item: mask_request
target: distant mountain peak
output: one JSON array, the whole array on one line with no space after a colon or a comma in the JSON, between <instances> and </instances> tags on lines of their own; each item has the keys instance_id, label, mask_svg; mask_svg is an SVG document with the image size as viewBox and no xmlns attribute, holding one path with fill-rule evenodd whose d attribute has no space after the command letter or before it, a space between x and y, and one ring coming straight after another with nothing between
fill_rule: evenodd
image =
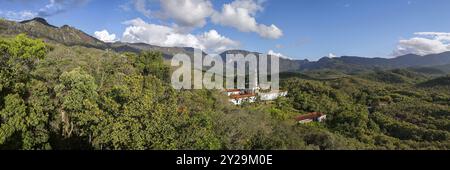
<instances>
[{"instance_id":1,"label":"distant mountain peak","mask_svg":"<svg viewBox=\"0 0 450 170\"><path fill-rule=\"evenodd\" d=\"M46 19L39 17L37 17L30 20L26 20L19 23L23 24L30 23L30 22L34 22L41 23L41 24L55 28L57 28L57 27L52 25L48 23Z\"/></svg>"},{"instance_id":2,"label":"distant mountain peak","mask_svg":"<svg viewBox=\"0 0 450 170\"><path fill-rule=\"evenodd\" d=\"M72 28L68 25L64 25L60 27L63 29Z\"/></svg>"},{"instance_id":3,"label":"distant mountain peak","mask_svg":"<svg viewBox=\"0 0 450 170\"><path fill-rule=\"evenodd\" d=\"M395 57L395 58L399 59L400 58L410 58L415 57L413 58L419 57L423 57L423 56L415 54L406 54L404 55L403 55Z\"/></svg>"}]
</instances>

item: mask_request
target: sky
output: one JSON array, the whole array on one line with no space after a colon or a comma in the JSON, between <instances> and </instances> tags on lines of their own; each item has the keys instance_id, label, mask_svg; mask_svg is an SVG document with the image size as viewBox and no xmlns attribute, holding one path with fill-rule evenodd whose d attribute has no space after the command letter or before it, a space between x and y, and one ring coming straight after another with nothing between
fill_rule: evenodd
<instances>
[{"instance_id":1,"label":"sky","mask_svg":"<svg viewBox=\"0 0 450 170\"><path fill-rule=\"evenodd\" d=\"M199 48L211 53L217 53L230 49L242 49L297 59L317 60L325 56L331 57L346 56L381 57L390 58L410 53L424 55L450 51L450 11L450 0L445 0L0 0L0 17L11 20L19 21L36 17L42 17L55 26L70 25L79 29L106 42L122 41L127 42L142 42L154 45L165 46L185 46Z\"/></svg>"}]
</instances>

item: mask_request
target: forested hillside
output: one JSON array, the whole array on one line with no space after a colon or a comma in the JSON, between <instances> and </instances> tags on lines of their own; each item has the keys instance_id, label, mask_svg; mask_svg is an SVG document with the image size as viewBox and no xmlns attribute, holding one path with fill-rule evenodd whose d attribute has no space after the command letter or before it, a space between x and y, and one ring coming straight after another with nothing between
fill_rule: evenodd
<instances>
[{"instance_id":1,"label":"forested hillside","mask_svg":"<svg viewBox=\"0 0 450 170\"><path fill-rule=\"evenodd\" d=\"M351 76L340 72L311 72L282 75L282 88L289 91L288 97L265 103L259 102L237 106L230 104L226 96L219 91L207 90L174 90L169 83L171 68L165 64L161 53L151 51L139 53L117 53L112 51L78 46L67 46L56 43L45 43L41 40L21 35L13 38L0 38L0 149L80 149L93 150L136 149L199 149L204 150L227 149L439 149L450 149L450 94L448 80L442 73L432 74L414 71L409 69L378 72L367 72ZM309 112L322 112L329 116L324 123L299 124L293 119L297 116ZM331 75L325 79L322 75Z\"/></svg>"}]
</instances>

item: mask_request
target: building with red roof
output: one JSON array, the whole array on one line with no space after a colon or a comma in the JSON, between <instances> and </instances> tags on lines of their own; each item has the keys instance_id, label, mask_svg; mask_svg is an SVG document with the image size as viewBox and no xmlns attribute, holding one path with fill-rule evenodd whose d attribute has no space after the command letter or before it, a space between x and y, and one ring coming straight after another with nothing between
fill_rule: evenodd
<instances>
[{"instance_id":1,"label":"building with red roof","mask_svg":"<svg viewBox=\"0 0 450 170\"><path fill-rule=\"evenodd\" d=\"M321 122L325 120L327 116L327 115L324 114L319 112L313 112L306 114L297 116L295 119L298 122L302 124L309 123L314 121L317 122Z\"/></svg>"}]
</instances>

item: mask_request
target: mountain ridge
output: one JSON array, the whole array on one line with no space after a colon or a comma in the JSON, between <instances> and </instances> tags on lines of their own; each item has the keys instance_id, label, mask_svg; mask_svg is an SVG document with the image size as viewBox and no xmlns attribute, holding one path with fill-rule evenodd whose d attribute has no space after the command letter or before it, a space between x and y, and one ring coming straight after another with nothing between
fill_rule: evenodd
<instances>
[{"instance_id":1,"label":"mountain ridge","mask_svg":"<svg viewBox=\"0 0 450 170\"><path fill-rule=\"evenodd\" d=\"M57 28L59 28L55 26L48 23L46 19L45 21L45 19L40 17L37 17L29 20L25 20L18 23L25 24L32 22L37 22L50 27Z\"/></svg>"},{"instance_id":2,"label":"mountain ridge","mask_svg":"<svg viewBox=\"0 0 450 170\"><path fill-rule=\"evenodd\" d=\"M54 26L50 24L43 18L34 18L34 19L17 22L0 19L0 34L7 35L11 35L25 33L30 36L36 38L40 38L70 46L76 45L105 50L111 49L117 52L134 52L138 53L142 51L150 50L162 52L165 58L169 59L177 53L185 53L192 57L194 54L194 48L186 47L163 47L142 43L132 43L122 42L106 43L76 28L66 25L59 27ZM324 57L316 61L288 59L280 57L280 72L296 72L327 69L338 70L346 73L350 73L368 70L376 70L391 69L413 67L425 67L445 65L450 64L450 52L444 52L444 53L421 56L413 54L404 55L393 58L368 58L356 56L344 56L332 58ZM226 50L219 55L223 57L227 54L237 54L235 53L248 54L252 53L258 55L263 53L239 50Z\"/></svg>"}]
</instances>

